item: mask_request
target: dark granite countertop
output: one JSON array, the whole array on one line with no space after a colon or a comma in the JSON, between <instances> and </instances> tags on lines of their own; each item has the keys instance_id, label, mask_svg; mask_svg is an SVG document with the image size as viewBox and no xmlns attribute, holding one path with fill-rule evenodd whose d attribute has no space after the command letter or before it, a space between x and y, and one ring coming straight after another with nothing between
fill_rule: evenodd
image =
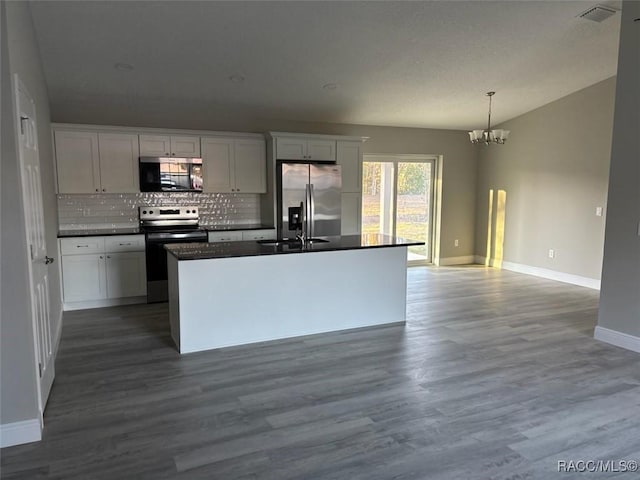
<instances>
[{"instance_id":1,"label":"dark granite countertop","mask_svg":"<svg viewBox=\"0 0 640 480\"><path fill-rule=\"evenodd\" d=\"M58 232L58 238L72 237L95 236L123 235L140 234L144 233L139 227L128 227L126 228L121 228L107 229L103 228L95 229L62 230Z\"/></svg>"},{"instance_id":2,"label":"dark granite countertop","mask_svg":"<svg viewBox=\"0 0 640 480\"><path fill-rule=\"evenodd\" d=\"M305 253L326 251L349 250L371 248L379 248L418 245L423 245L424 242L408 240L390 236L374 234L324 237L329 242L307 244L303 249L298 242L288 245L277 245L261 244L255 241L220 242L216 243L179 243L165 245L166 250L179 260L192 260L285 254Z\"/></svg>"},{"instance_id":3,"label":"dark granite countertop","mask_svg":"<svg viewBox=\"0 0 640 480\"><path fill-rule=\"evenodd\" d=\"M275 227L262 224L238 224L234 225L200 225L201 228L208 231L234 231L251 230L270 229L274 229Z\"/></svg>"},{"instance_id":4,"label":"dark granite countertop","mask_svg":"<svg viewBox=\"0 0 640 480\"><path fill-rule=\"evenodd\" d=\"M58 233L58 238L73 237L100 236L118 235L139 234L145 234L144 230L138 227L128 227L126 228L116 228L112 229L104 228L88 229L60 230ZM240 225L200 225L200 230L213 231L238 231L249 230L274 229L275 227L268 226L261 224L244 224Z\"/></svg>"}]
</instances>

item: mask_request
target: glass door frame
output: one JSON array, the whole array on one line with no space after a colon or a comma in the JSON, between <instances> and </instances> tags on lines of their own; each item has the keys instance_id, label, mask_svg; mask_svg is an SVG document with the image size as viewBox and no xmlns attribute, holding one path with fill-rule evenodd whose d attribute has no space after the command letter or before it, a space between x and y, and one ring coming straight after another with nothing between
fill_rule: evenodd
<instances>
[{"instance_id":1,"label":"glass door frame","mask_svg":"<svg viewBox=\"0 0 640 480\"><path fill-rule=\"evenodd\" d=\"M393 235L396 236L397 228L397 213L398 172L400 163L431 163L431 187L429 207L429 222L427 226L427 237L429 241L427 252L427 258L424 260L414 260L406 262L408 266L412 266L433 265L436 252L436 240L437 224L436 215L438 211L437 204L439 188L439 180L440 176L439 167L440 156L436 155L412 154L363 154L363 163L392 163L394 171L394 180L392 188L393 206L391 214L393 225Z\"/></svg>"}]
</instances>

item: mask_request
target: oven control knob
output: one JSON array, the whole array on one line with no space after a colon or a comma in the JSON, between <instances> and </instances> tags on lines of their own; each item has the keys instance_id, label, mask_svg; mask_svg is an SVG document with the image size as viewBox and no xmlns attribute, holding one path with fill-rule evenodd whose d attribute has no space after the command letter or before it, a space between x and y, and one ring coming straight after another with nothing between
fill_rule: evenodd
<instances>
[{"instance_id":1,"label":"oven control knob","mask_svg":"<svg viewBox=\"0 0 640 480\"><path fill-rule=\"evenodd\" d=\"M142 213L144 214L147 214L147 211L145 210L144 209Z\"/></svg>"},{"instance_id":2,"label":"oven control knob","mask_svg":"<svg viewBox=\"0 0 640 480\"><path fill-rule=\"evenodd\" d=\"M187 215L189 212L190 214L190 210L186 210Z\"/></svg>"},{"instance_id":3,"label":"oven control knob","mask_svg":"<svg viewBox=\"0 0 640 480\"><path fill-rule=\"evenodd\" d=\"M151 214L153 214L153 211L151 210L148 212Z\"/></svg>"}]
</instances>

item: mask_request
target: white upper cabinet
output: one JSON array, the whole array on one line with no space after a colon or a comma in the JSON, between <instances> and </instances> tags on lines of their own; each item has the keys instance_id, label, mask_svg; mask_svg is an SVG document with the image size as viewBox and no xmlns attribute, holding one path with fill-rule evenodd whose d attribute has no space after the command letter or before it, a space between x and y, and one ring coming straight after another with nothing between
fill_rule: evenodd
<instances>
[{"instance_id":1,"label":"white upper cabinet","mask_svg":"<svg viewBox=\"0 0 640 480\"><path fill-rule=\"evenodd\" d=\"M64 131L56 131L54 135L57 167L58 185L58 193L93 193L101 191L98 145L98 135L94 132Z\"/></svg>"},{"instance_id":2,"label":"white upper cabinet","mask_svg":"<svg viewBox=\"0 0 640 480\"><path fill-rule=\"evenodd\" d=\"M329 140L311 139L307 141L307 159L311 160L334 161L336 160L336 142Z\"/></svg>"},{"instance_id":3,"label":"white upper cabinet","mask_svg":"<svg viewBox=\"0 0 640 480\"><path fill-rule=\"evenodd\" d=\"M202 137L202 153L204 176L204 191L215 193L266 193L266 150L265 141L261 139L249 139L214 137Z\"/></svg>"},{"instance_id":4,"label":"white upper cabinet","mask_svg":"<svg viewBox=\"0 0 640 480\"><path fill-rule=\"evenodd\" d=\"M336 161L336 141L321 139L304 139L296 138L278 137L276 141L276 158L280 160L305 160L328 161Z\"/></svg>"},{"instance_id":5,"label":"white upper cabinet","mask_svg":"<svg viewBox=\"0 0 640 480\"><path fill-rule=\"evenodd\" d=\"M234 146L234 152L235 184L236 192L247 193L264 193L267 191L266 182L266 146L264 140L250 139L244 140L236 140Z\"/></svg>"},{"instance_id":6,"label":"white upper cabinet","mask_svg":"<svg viewBox=\"0 0 640 480\"><path fill-rule=\"evenodd\" d=\"M84 132L79 131L54 131L58 181L58 192L62 194L85 193L134 193L139 191L138 155L138 136L132 134Z\"/></svg>"},{"instance_id":7,"label":"white upper cabinet","mask_svg":"<svg viewBox=\"0 0 640 480\"><path fill-rule=\"evenodd\" d=\"M337 164L342 166L342 192L361 192L362 176L362 143L350 141L337 141Z\"/></svg>"},{"instance_id":8,"label":"white upper cabinet","mask_svg":"<svg viewBox=\"0 0 640 480\"><path fill-rule=\"evenodd\" d=\"M207 139L203 137L201 141L202 150L204 183L203 188L203 192L231 193L235 186L235 182L232 165L233 159L234 142L233 139L212 137Z\"/></svg>"},{"instance_id":9,"label":"white upper cabinet","mask_svg":"<svg viewBox=\"0 0 640 480\"><path fill-rule=\"evenodd\" d=\"M167 135L139 135L139 148L141 156L170 156L171 152L171 142L170 144L171 137Z\"/></svg>"},{"instance_id":10,"label":"white upper cabinet","mask_svg":"<svg viewBox=\"0 0 640 480\"><path fill-rule=\"evenodd\" d=\"M100 166L101 192L118 193L134 193L139 192L139 162L138 135L131 134L105 133L98 133Z\"/></svg>"},{"instance_id":11,"label":"white upper cabinet","mask_svg":"<svg viewBox=\"0 0 640 480\"><path fill-rule=\"evenodd\" d=\"M145 135L139 135L140 149L140 156L166 156L189 157L200 157L201 153L200 144L200 137L194 136L158 135Z\"/></svg>"}]
</instances>

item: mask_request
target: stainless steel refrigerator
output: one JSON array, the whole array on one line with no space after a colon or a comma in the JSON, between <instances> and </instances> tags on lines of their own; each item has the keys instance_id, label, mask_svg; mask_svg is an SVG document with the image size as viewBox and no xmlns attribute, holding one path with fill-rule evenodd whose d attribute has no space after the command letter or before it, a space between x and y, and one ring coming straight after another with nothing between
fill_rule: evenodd
<instances>
[{"instance_id":1,"label":"stainless steel refrigerator","mask_svg":"<svg viewBox=\"0 0 640 480\"><path fill-rule=\"evenodd\" d=\"M278 238L285 238L296 237L296 221L300 227L303 223L307 238L340 235L341 225L341 191L342 187L341 166L333 164L316 164L296 162L277 162L277 179L278 193L277 198Z\"/></svg>"}]
</instances>

